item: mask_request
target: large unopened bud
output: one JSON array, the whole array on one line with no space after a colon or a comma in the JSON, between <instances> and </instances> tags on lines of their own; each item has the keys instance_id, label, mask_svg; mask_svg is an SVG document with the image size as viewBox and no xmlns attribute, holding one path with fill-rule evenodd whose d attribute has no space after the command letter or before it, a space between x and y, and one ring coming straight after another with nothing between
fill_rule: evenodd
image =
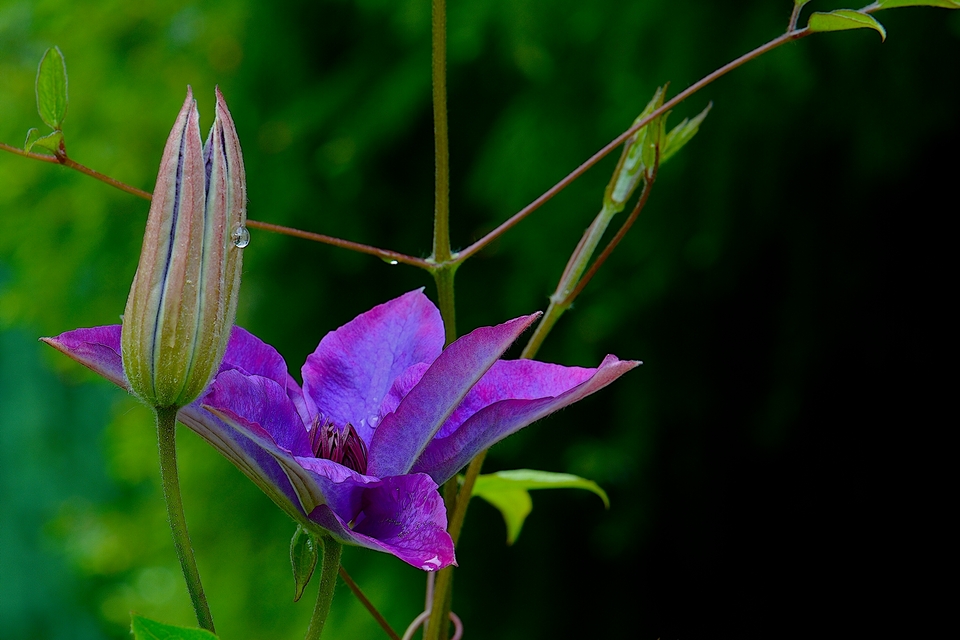
<instances>
[{"instance_id":1,"label":"large unopened bud","mask_svg":"<svg viewBox=\"0 0 960 640\"><path fill-rule=\"evenodd\" d=\"M219 88L216 92L216 118L205 144L201 145L197 106L188 86L187 96L166 144L149 213L140 260L125 309L121 339L123 367L133 392L154 407L183 407L200 395L220 365L234 320L241 273L242 247L247 244L245 178L241 152L234 124Z\"/></svg>"}]
</instances>

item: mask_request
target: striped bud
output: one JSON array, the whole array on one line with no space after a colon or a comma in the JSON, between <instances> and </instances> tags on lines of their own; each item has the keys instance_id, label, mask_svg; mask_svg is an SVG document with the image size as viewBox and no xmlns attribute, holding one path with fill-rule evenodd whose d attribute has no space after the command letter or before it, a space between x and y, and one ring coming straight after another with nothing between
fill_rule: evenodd
<instances>
[{"instance_id":1,"label":"striped bud","mask_svg":"<svg viewBox=\"0 0 960 640\"><path fill-rule=\"evenodd\" d=\"M121 333L121 351L124 370L133 392L153 407L183 407L202 393L220 365L234 320L239 289L243 246L247 244L245 179L241 151L235 127L220 90L216 91L216 118L205 144L201 145L197 106L189 86L186 98L166 144L149 213L140 259L126 306Z\"/></svg>"}]
</instances>

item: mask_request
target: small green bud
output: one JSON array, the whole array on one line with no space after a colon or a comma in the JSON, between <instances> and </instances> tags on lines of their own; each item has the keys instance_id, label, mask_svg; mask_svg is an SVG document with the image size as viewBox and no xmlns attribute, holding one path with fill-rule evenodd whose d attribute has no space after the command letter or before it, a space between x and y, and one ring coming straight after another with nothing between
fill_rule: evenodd
<instances>
[{"instance_id":1,"label":"small green bud","mask_svg":"<svg viewBox=\"0 0 960 640\"><path fill-rule=\"evenodd\" d=\"M241 153L235 127L220 90L216 89L216 118L205 145L201 145L198 111L189 86L187 96L166 144L149 213L139 264L126 306L121 333L121 350L124 370L134 393L153 407L183 407L199 397L220 366L234 320L241 273L242 248L247 243L245 178Z\"/></svg>"},{"instance_id":2,"label":"small green bud","mask_svg":"<svg viewBox=\"0 0 960 640\"><path fill-rule=\"evenodd\" d=\"M621 211L638 186L646 177L646 170L654 165L656 148L659 145L665 120L663 115L652 120L625 141L623 152L606 190L604 197L604 206L616 212ZM640 122L663 104L665 93L664 87L659 87L648 104L635 120L635 124Z\"/></svg>"}]
</instances>

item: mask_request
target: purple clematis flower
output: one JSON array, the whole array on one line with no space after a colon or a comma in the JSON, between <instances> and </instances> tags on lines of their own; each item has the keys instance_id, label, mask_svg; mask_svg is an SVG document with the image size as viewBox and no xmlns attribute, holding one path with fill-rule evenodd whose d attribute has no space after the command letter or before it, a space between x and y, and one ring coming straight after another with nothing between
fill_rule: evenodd
<instances>
[{"instance_id":1,"label":"purple clematis flower","mask_svg":"<svg viewBox=\"0 0 960 640\"><path fill-rule=\"evenodd\" d=\"M498 358L538 315L524 316L497 326L479 328L443 349L444 333L439 311L421 291L414 291L376 307L325 336L302 368L303 388L294 381L279 353L246 331L235 326L217 376L203 396L180 411L179 419L220 451L301 525L333 536L338 541L387 552L420 569L437 570L455 562L452 542L446 531L446 513L437 489L479 452L530 423L599 390L640 363L607 356L597 369L561 366L529 360L504 361ZM44 341L124 388L129 388L120 360L120 325L71 331Z\"/></svg>"}]
</instances>

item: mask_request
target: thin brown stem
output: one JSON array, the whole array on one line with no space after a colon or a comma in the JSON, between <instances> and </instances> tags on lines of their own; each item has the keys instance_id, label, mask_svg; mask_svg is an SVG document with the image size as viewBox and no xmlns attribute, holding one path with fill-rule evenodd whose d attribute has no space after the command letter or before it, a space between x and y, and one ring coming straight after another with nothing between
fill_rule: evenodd
<instances>
[{"instance_id":1,"label":"thin brown stem","mask_svg":"<svg viewBox=\"0 0 960 640\"><path fill-rule=\"evenodd\" d=\"M17 147L0 142L0 149L12 153L44 162L59 164L59 160L54 156L44 154L40 154L26 151Z\"/></svg>"},{"instance_id":2,"label":"thin brown stem","mask_svg":"<svg viewBox=\"0 0 960 640\"><path fill-rule=\"evenodd\" d=\"M64 166L78 171L128 193L148 200L152 197L150 193L136 188L121 182L74 161L65 155L48 155L29 152L0 142L0 149L35 160Z\"/></svg>"},{"instance_id":3,"label":"thin brown stem","mask_svg":"<svg viewBox=\"0 0 960 640\"><path fill-rule=\"evenodd\" d=\"M152 200L152 194L114 179L108 176L74 161L65 156L60 159L60 164L85 174L121 190L141 198L148 200Z\"/></svg>"},{"instance_id":4,"label":"thin brown stem","mask_svg":"<svg viewBox=\"0 0 960 640\"><path fill-rule=\"evenodd\" d=\"M407 264L431 271L437 268L435 264L424 259L413 257L400 253L325 235L301 230L271 223L247 220L246 227L259 229L330 245L378 257L387 262ZM123 191L147 200L153 199L151 193L126 184L74 161L65 156L53 156L29 152L0 142L0 149L25 157L49 163L58 164L78 171Z\"/></svg>"},{"instance_id":5,"label":"thin brown stem","mask_svg":"<svg viewBox=\"0 0 960 640\"><path fill-rule=\"evenodd\" d=\"M803 7L806 2L807 1L801 2L795 0L793 9L791 13L786 31L788 33L795 30L798 18Z\"/></svg>"},{"instance_id":6,"label":"thin brown stem","mask_svg":"<svg viewBox=\"0 0 960 640\"><path fill-rule=\"evenodd\" d=\"M246 224L247 228L254 228L326 244L378 257L385 261L393 263L401 263L419 267L428 270L434 270L436 266L427 260L367 245L320 234L296 229L275 224L251 220L247 220Z\"/></svg>"},{"instance_id":7,"label":"thin brown stem","mask_svg":"<svg viewBox=\"0 0 960 640\"><path fill-rule=\"evenodd\" d=\"M396 633L382 615L365 595L357 584L350 576L341 564L339 571L340 576L358 599L392 640L400 640L400 636Z\"/></svg>"},{"instance_id":8,"label":"thin brown stem","mask_svg":"<svg viewBox=\"0 0 960 640\"><path fill-rule=\"evenodd\" d=\"M638 121L539 197L481 239L458 253L454 260L459 261L465 260L485 247L549 200L603 158L617 148L628 138L655 118L672 109L684 100L719 78L749 61L786 43L810 35L810 32L806 28L786 33L743 55L706 76L675 96L653 111L646 117Z\"/></svg>"},{"instance_id":9,"label":"thin brown stem","mask_svg":"<svg viewBox=\"0 0 960 640\"><path fill-rule=\"evenodd\" d=\"M588 283L607 259L629 230L646 204L659 166L655 165L654 170L645 182L640 198L628 217L620 228L601 253L595 260L567 297L565 303L569 306L580 294Z\"/></svg>"}]
</instances>

